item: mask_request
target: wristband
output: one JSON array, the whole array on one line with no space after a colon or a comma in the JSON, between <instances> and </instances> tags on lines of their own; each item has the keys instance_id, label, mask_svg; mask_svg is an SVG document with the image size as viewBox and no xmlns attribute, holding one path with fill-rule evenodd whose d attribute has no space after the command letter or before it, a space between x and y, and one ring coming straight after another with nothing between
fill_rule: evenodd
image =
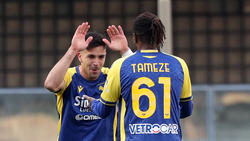
<instances>
[{"instance_id":1,"label":"wristband","mask_svg":"<svg viewBox=\"0 0 250 141\"><path fill-rule=\"evenodd\" d=\"M130 48L126 51L126 52L122 54L122 58L123 57L133 54L133 53Z\"/></svg>"}]
</instances>

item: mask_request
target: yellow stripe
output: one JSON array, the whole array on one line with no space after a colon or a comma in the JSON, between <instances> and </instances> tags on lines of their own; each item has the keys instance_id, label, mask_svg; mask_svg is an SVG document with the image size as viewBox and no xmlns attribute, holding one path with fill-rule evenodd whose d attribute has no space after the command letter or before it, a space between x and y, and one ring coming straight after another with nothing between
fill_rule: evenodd
<instances>
[{"instance_id":1,"label":"yellow stripe","mask_svg":"<svg viewBox=\"0 0 250 141\"><path fill-rule=\"evenodd\" d=\"M116 105L115 117L114 117L113 130L113 140L116 141L116 137L117 123L117 107Z\"/></svg>"},{"instance_id":2,"label":"yellow stripe","mask_svg":"<svg viewBox=\"0 0 250 141\"><path fill-rule=\"evenodd\" d=\"M186 98L192 96L192 88L190 79L189 72L186 62L181 58L176 56L164 53L164 54L169 55L177 59L180 63L183 69L184 76L183 85L181 96L181 98Z\"/></svg>"},{"instance_id":3,"label":"yellow stripe","mask_svg":"<svg viewBox=\"0 0 250 141\"><path fill-rule=\"evenodd\" d=\"M182 102L187 102L192 100L193 99L190 99L186 100L179 100Z\"/></svg>"},{"instance_id":4,"label":"yellow stripe","mask_svg":"<svg viewBox=\"0 0 250 141\"><path fill-rule=\"evenodd\" d=\"M151 58L155 58L157 56L144 56L142 57Z\"/></svg>"},{"instance_id":5,"label":"yellow stripe","mask_svg":"<svg viewBox=\"0 0 250 141\"><path fill-rule=\"evenodd\" d=\"M103 101L99 99L97 100L99 101L105 105L110 106L114 106L116 104L108 104Z\"/></svg>"},{"instance_id":6,"label":"yellow stripe","mask_svg":"<svg viewBox=\"0 0 250 141\"><path fill-rule=\"evenodd\" d=\"M73 68L69 68L66 73L64 77L65 85L64 89L61 90L56 94L59 95L63 94L66 89L71 82L72 80L72 76L76 73L76 69L74 66Z\"/></svg>"},{"instance_id":7,"label":"yellow stripe","mask_svg":"<svg viewBox=\"0 0 250 141\"><path fill-rule=\"evenodd\" d=\"M153 53L151 52L155 53L159 51L157 50L142 50L139 52L146 53Z\"/></svg>"},{"instance_id":8,"label":"yellow stripe","mask_svg":"<svg viewBox=\"0 0 250 141\"><path fill-rule=\"evenodd\" d=\"M190 79L189 75L189 71L187 66L184 60L178 57L175 58L178 59L179 63L180 62L183 69L184 75L183 87L182 89L181 98L184 98L192 96L192 91Z\"/></svg>"},{"instance_id":9,"label":"yellow stripe","mask_svg":"<svg viewBox=\"0 0 250 141\"><path fill-rule=\"evenodd\" d=\"M57 109L60 117L58 123L58 141L59 139L60 131L61 127L62 115L63 99L63 96L61 95L57 95Z\"/></svg>"},{"instance_id":10,"label":"yellow stripe","mask_svg":"<svg viewBox=\"0 0 250 141\"><path fill-rule=\"evenodd\" d=\"M120 75L120 71L122 64L126 58L130 57L128 56L126 57L124 57L117 60L113 63L111 68L107 77L106 84L105 82L103 93L102 91L101 97L104 101L111 102L115 102L119 99L121 92Z\"/></svg>"},{"instance_id":11,"label":"yellow stripe","mask_svg":"<svg viewBox=\"0 0 250 141\"><path fill-rule=\"evenodd\" d=\"M125 107L126 104L123 98L122 99L121 109L120 124L120 130L121 134L120 132L121 141L125 141L126 137L125 129L124 124L125 126L124 121L126 109L126 105Z\"/></svg>"},{"instance_id":12,"label":"yellow stripe","mask_svg":"<svg viewBox=\"0 0 250 141\"><path fill-rule=\"evenodd\" d=\"M181 102L185 102L193 100L193 96L192 96L189 98L184 100L180 99Z\"/></svg>"},{"instance_id":13,"label":"yellow stripe","mask_svg":"<svg viewBox=\"0 0 250 141\"><path fill-rule=\"evenodd\" d=\"M67 87L68 87L72 80L72 76L76 73L76 69L75 67L73 68L69 68L66 73L64 78L65 84L65 85L64 89L63 89L57 93L56 92L57 98L57 108L60 118L58 124L58 138L59 140L59 136L61 128L62 117L63 101L63 94Z\"/></svg>"},{"instance_id":14,"label":"yellow stripe","mask_svg":"<svg viewBox=\"0 0 250 141\"><path fill-rule=\"evenodd\" d=\"M101 72L102 70L103 74L108 74L109 70L109 68L103 67L102 66Z\"/></svg>"}]
</instances>

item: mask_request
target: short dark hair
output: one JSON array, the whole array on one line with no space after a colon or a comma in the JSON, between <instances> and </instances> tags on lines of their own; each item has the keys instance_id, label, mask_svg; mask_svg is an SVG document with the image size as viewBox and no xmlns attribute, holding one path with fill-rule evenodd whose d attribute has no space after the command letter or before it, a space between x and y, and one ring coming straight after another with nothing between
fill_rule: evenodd
<instances>
[{"instance_id":1,"label":"short dark hair","mask_svg":"<svg viewBox=\"0 0 250 141\"><path fill-rule=\"evenodd\" d=\"M87 48L88 49L94 48L98 46L103 46L104 47L107 45L101 40L105 38L104 35L103 35L100 33L92 32L88 32L85 37L85 41L86 40L91 36L93 37L93 39L89 44Z\"/></svg>"},{"instance_id":2,"label":"short dark hair","mask_svg":"<svg viewBox=\"0 0 250 141\"><path fill-rule=\"evenodd\" d=\"M158 50L163 44L164 39L166 38L165 33L165 28L161 21L157 16L150 12L145 12L136 17L136 18L134 22L134 28L133 26L134 33L138 39L145 43L152 45L157 45Z\"/></svg>"}]
</instances>

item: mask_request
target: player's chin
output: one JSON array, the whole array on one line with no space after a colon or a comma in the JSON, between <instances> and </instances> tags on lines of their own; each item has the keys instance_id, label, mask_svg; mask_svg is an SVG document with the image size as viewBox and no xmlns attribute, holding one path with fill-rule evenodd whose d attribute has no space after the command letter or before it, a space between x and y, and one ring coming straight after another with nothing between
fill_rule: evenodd
<instances>
[{"instance_id":1,"label":"player's chin","mask_svg":"<svg viewBox=\"0 0 250 141\"><path fill-rule=\"evenodd\" d=\"M98 77L100 74L100 70L92 70L91 72L91 76L94 77Z\"/></svg>"}]
</instances>

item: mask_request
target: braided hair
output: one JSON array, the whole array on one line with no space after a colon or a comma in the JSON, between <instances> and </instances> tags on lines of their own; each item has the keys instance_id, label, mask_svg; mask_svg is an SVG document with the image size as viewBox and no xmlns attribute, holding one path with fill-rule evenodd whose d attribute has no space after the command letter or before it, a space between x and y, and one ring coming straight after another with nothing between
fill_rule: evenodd
<instances>
[{"instance_id":1,"label":"braided hair","mask_svg":"<svg viewBox=\"0 0 250 141\"><path fill-rule=\"evenodd\" d=\"M134 28L133 26L134 33L138 39L144 43L154 46L156 45L158 50L163 46L163 43L166 38L165 33L165 28L161 21L157 16L152 13L148 12L145 12L136 17L136 18L134 22Z\"/></svg>"}]
</instances>

